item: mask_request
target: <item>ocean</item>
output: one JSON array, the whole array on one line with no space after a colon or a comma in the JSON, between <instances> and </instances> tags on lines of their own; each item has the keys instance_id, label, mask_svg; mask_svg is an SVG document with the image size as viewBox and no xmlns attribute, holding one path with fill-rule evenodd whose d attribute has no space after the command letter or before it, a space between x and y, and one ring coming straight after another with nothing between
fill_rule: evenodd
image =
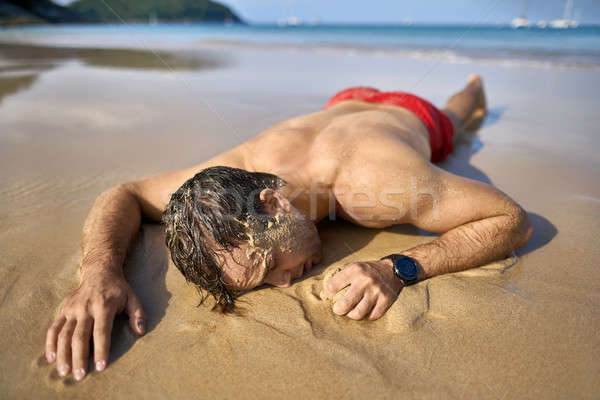
<instances>
[{"instance_id":1,"label":"ocean","mask_svg":"<svg viewBox=\"0 0 600 400\"><path fill-rule=\"evenodd\" d=\"M0 41L16 41L59 46L128 47L157 50L191 48L200 46L281 48L292 50L306 50L329 52L364 52L376 55L439 59L450 62L464 63L476 60L495 64L594 69L600 69L600 26L586 26L568 29L536 28L517 29L507 26L454 25L450 26L400 25L310 25L294 26L264 25L224 25L189 23L169 24L134 24L124 23L112 25L55 25L31 26L0 29Z\"/></svg>"}]
</instances>

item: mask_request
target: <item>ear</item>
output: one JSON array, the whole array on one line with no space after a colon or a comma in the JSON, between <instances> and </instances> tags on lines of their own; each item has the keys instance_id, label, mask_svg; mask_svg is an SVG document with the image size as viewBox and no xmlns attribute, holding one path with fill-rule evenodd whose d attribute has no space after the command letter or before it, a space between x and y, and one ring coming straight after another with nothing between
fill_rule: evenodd
<instances>
[{"instance_id":1,"label":"ear","mask_svg":"<svg viewBox=\"0 0 600 400\"><path fill-rule=\"evenodd\" d=\"M289 200L278 191L273 189L268 188L262 190L259 195L259 197L263 205L265 212L270 215L274 215L281 211L288 212L290 211L290 204Z\"/></svg>"}]
</instances>

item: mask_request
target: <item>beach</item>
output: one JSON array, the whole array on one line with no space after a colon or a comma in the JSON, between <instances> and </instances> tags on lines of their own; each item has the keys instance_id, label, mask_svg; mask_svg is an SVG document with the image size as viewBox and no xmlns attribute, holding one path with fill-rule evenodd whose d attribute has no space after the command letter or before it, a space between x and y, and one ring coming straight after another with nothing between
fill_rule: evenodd
<instances>
[{"instance_id":1,"label":"beach","mask_svg":"<svg viewBox=\"0 0 600 400\"><path fill-rule=\"evenodd\" d=\"M483 60L454 61L382 53L313 51L309 49L200 43L185 49L68 48L8 42L0 43L0 318L0 392L3 398L181 398L475 398L482 399L595 398L600 390L600 270L600 198L599 71L593 68L505 63ZM144 223L129 254L124 270L148 317L147 335L136 339L123 315L115 321L109 365L104 373L91 372L82 382L60 378L43 356L45 334L63 300L79 283L81 228L92 203L101 192L121 182L197 164L244 141L279 121L320 109L336 91L358 85L414 92L439 106L464 85L470 72L482 74L488 97L489 116L476 138L459 146L442 168L495 185L525 208L535 228L531 241L511 258L468 271L436 277L404 289L384 317L376 321L355 321L332 314L331 304L318 296L327 272L353 261L371 260L436 238L409 225L380 231L357 227L340 221L325 221L319 227L324 246L324 260L290 288L261 287L241 297L242 315L223 315L210 311L210 303L198 306L199 297L170 262L161 225Z\"/></svg>"}]
</instances>

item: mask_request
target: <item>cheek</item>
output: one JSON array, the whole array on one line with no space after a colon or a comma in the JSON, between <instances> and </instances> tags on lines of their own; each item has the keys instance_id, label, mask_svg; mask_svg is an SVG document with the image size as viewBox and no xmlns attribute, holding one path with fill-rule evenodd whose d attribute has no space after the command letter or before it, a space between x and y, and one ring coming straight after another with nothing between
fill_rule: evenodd
<instances>
[{"instance_id":1,"label":"cheek","mask_svg":"<svg viewBox=\"0 0 600 400\"><path fill-rule=\"evenodd\" d=\"M252 267L240 266L236 266L232 268L229 268L227 272L225 281L230 288L237 290L248 290L256 286L257 276L257 269Z\"/></svg>"},{"instance_id":2,"label":"cheek","mask_svg":"<svg viewBox=\"0 0 600 400\"><path fill-rule=\"evenodd\" d=\"M278 261L278 270L292 271L298 268L299 265L304 263L305 259L304 249L299 248L292 251L281 254Z\"/></svg>"}]
</instances>

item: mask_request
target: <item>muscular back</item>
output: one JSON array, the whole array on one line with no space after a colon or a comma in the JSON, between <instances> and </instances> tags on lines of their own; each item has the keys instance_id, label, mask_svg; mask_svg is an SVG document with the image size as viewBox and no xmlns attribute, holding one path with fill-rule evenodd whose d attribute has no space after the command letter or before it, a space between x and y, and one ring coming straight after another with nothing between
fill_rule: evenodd
<instances>
[{"instance_id":1,"label":"muscular back","mask_svg":"<svg viewBox=\"0 0 600 400\"><path fill-rule=\"evenodd\" d=\"M347 101L329 109L282 122L268 129L236 150L245 155L245 168L252 171L270 172L283 178L295 188L302 188L317 197L316 210L311 217L317 221L329 214L334 204L337 215L357 223L369 226L385 226L395 223L404 222L402 218L384 218L375 223L367 214L357 215L352 204L373 202L380 194L386 184L397 192L409 185L409 176L419 175L418 168L429 168L430 150L426 128L417 117L407 110L393 106L373 104L355 101ZM366 207L355 207L361 210Z\"/></svg>"},{"instance_id":2,"label":"muscular back","mask_svg":"<svg viewBox=\"0 0 600 400\"><path fill-rule=\"evenodd\" d=\"M399 107L355 101L345 101L329 109L284 121L266 130L249 141L239 149L244 153L251 170L282 173L306 169L311 164L320 171L317 175L326 174L332 168L336 170L348 163L351 155L357 155L362 151L379 153L392 143L397 147L409 147L427 160L431 156L426 128L414 114Z\"/></svg>"}]
</instances>

